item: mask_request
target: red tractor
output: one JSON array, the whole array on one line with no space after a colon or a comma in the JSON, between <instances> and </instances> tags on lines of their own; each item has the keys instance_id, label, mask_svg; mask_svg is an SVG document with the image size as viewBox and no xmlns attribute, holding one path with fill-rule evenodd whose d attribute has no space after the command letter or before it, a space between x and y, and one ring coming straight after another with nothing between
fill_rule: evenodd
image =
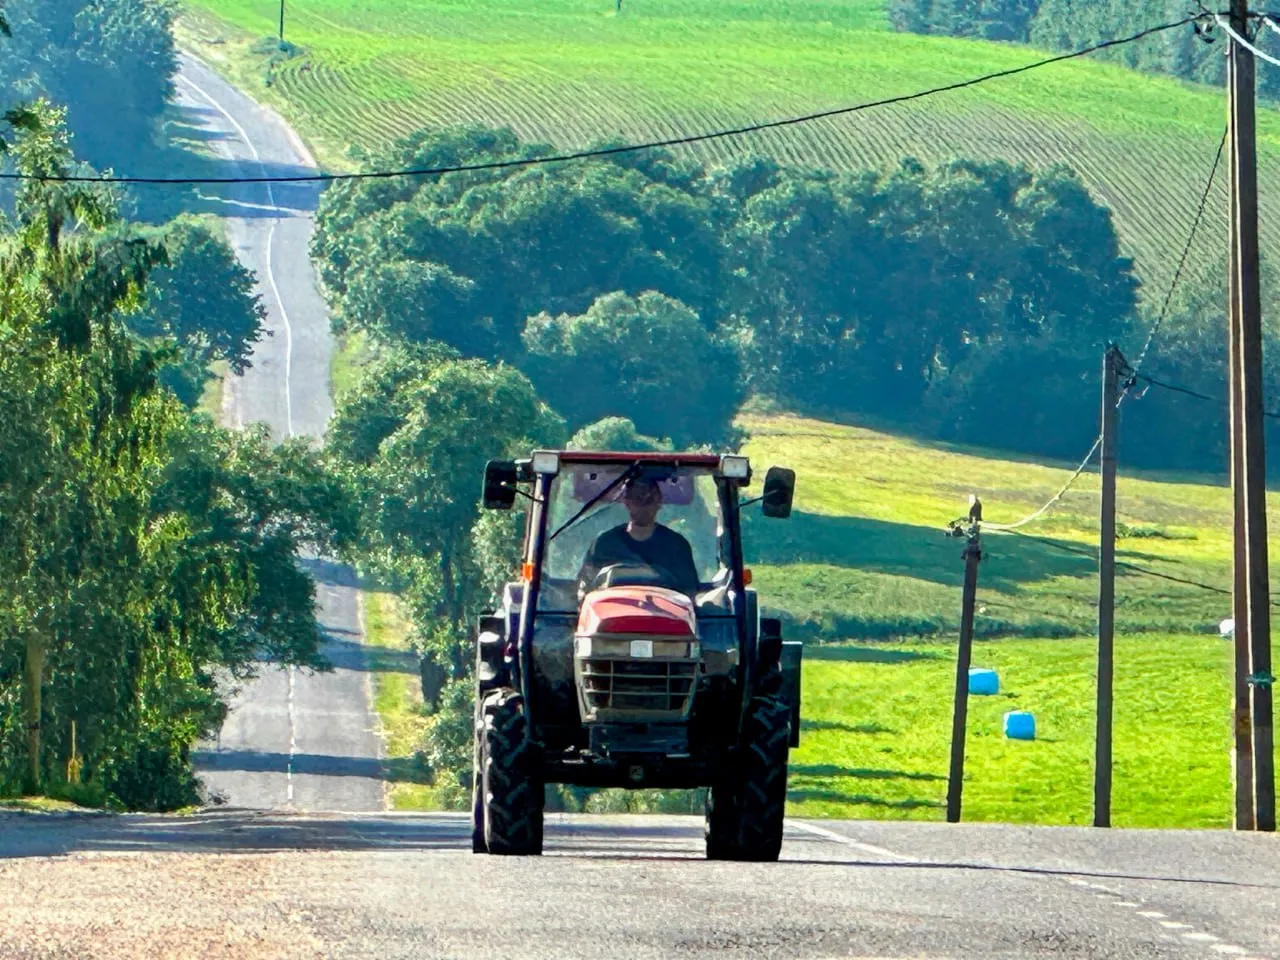
<instances>
[{"instance_id":1,"label":"red tractor","mask_svg":"<svg viewBox=\"0 0 1280 960\"><path fill-rule=\"evenodd\" d=\"M706 852L711 859L775 861L781 850L789 748L798 744L801 644L782 640L780 621L762 617L743 560L741 513L757 502L766 518L790 516L795 473L777 466L768 470L760 497L742 499L753 478L747 457L718 455L536 451L526 460L489 462L484 479L484 507L510 510L518 496L528 500L520 579L504 586L500 609L481 618L477 638L473 850L492 854L535 855L542 850L544 786L550 782L595 787L688 789L707 786Z\"/></svg>"}]
</instances>

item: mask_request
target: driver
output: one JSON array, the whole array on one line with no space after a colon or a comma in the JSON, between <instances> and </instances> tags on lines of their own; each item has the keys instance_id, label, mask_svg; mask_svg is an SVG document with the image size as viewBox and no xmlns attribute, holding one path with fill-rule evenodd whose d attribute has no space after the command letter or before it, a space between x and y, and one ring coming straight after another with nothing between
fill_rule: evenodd
<instances>
[{"instance_id":1,"label":"driver","mask_svg":"<svg viewBox=\"0 0 1280 960\"><path fill-rule=\"evenodd\" d=\"M586 554L579 576L579 581L587 591L600 571L613 564L643 565L653 569L662 577L665 585L693 597L699 588L699 578L690 545L682 535L655 521L663 501L660 486L651 478L640 476L627 481L623 488L621 500L629 515L629 522L608 530L598 536Z\"/></svg>"}]
</instances>

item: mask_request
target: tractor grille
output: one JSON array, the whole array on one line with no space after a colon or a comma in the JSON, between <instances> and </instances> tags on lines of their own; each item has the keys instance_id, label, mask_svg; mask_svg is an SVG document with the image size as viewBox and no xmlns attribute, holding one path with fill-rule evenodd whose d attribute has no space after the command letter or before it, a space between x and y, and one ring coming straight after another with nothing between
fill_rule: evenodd
<instances>
[{"instance_id":1,"label":"tractor grille","mask_svg":"<svg viewBox=\"0 0 1280 960\"><path fill-rule=\"evenodd\" d=\"M696 661L653 660L620 660L589 658L580 662L587 705L592 710L604 709L658 711L680 714L684 713L690 702L695 677Z\"/></svg>"}]
</instances>

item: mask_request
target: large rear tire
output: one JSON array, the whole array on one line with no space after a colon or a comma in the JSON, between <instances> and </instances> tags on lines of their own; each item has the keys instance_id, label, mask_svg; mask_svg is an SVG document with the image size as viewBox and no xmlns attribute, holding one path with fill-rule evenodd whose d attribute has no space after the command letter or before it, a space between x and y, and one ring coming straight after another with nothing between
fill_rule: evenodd
<instances>
[{"instance_id":1,"label":"large rear tire","mask_svg":"<svg viewBox=\"0 0 1280 960\"><path fill-rule=\"evenodd\" d=\"M541 855L543 840L543 787L537 775L533 745L529 738L522 696L509 688L491 693L483 705L483 839L488 853L500 855Z\"/></svg>"},{"instance_id":2,"label":"large rear tire","mask_svg":"<svg viewBox=\"0 0 1280 960\"><path fill-rule=\"evenodd\" d=\"M784 827L791 712L789 704L775 693L753 697L744 725L742 743L736 773L730 780L713 786L708 795L706 822L706 850L708 859L717 859L762 862L776 861L780 855Z\"/></svg>"},{"instance_id":3,"label":"large rear tire","mask_svg":"<svg viewBox=\"0 0 1280 960\"><path fill-rule=\"evenodd\" d=\"M476 854L488 853L484 832L483 741L484 726L480 699L477 695L473 729L473 784L472 807L472 852Z\"/></svg>"}]
</instances>

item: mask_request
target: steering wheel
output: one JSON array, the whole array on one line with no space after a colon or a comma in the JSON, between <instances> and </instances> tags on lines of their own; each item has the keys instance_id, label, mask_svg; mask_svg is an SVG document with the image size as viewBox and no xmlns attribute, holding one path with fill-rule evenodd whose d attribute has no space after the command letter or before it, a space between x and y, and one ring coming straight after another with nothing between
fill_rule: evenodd
<instances>
[{"instance_id":1,"label":"steering wheel","mask_svg":"<svg viewBox=\"0 0 1280 960\"><path fill-rule=\"evenodd\" d=\"M670 578L666 576L658 569L647 565L628 563L614 563L601 568L587 585L586 593L614 586L630 585L637 586L670 586Z\"/></svg>"}]
</instances>

